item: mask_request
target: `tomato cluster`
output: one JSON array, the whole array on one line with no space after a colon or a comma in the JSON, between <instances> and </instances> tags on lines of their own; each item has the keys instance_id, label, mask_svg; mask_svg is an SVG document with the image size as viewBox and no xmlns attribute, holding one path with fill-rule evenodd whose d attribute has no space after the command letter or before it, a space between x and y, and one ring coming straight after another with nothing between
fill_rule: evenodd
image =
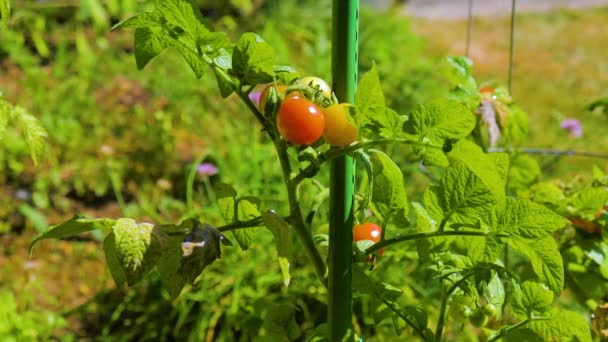
<instances>
[{"instance_id":1,"label":"tomato cluster","mask_svg":"<svg viewBox=\"0 0 608 342\"><path fill-rule=\"evenodd\" d=\"M350 112L354 107L348 104L333 104L324 109L301 92L295 90L287 93L289 86L281 84L277 85L271 84L264 88L261 93L258 105L261 112L265 113L271 89L274 88L278 96L282 100L276 114L276 125L279 132L284 139L295 145L310 145L323 137L328 144L340 147L346 146L357 140L358 130L351 118ZM330 101L332 96L331 88L325 81L317 77L302 77L294 84L306 87L308 96L316 98L320 96L325 101Z\"/></svg>"}]
</instances>

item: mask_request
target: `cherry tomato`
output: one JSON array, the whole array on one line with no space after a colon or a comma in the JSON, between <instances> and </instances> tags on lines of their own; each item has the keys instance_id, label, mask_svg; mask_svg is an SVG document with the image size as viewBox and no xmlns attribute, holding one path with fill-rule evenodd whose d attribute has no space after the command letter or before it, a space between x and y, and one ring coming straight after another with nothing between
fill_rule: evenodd
<instances>
[{"instance_id":1,"label":"cherry tomato","mask_svg":"<svg viewBox=\"0 0 608 342\"><path fill-rule=\"evenodd\" d=\"M315 104L303 98L297 97L287 97L282 103L279 109L276 122L280 134L289 142L296 145L305 145L312 144L320 138L324 129L324 116L322 110Z\"/></svg>"},{"instance_id":2,"label":"cherry tomato","mask_svg":"<svg viewBox=\"0 0 608 342\"><path fill-rule=\"evenodd\" d=\"M374 223L363 223L358 225L353 228L353 239L356 243L356 241L366 240L370 240L376 243L380 241L381 237L382 228L378 225Z\"/></svg>"},{"instance_id":3,"label":"cherry tomato","mask_svg":"<svg viewBox=\"0 0 608 342\"><path fill-rule=\"evenodd\" d=\"M319 90L326 98L331 99L332 97L332 93L331 88L328 83L324 80L318 77L311 76L307 76L300 79L297 83L306 85L310 86L315 89Z\"/></svg>"},{"instance_id":4,"label":"cherry tomato","mask_svg":"<svg viewBox=\"0 0 608 342\"><path fill-rule=\"evenodd\" d=\"M489 303L482 306L482 310L485 315L489 317L492 317L496 315L497 311L497 310L496 306L490 303Z\"/></svg>"},{"instance_id":5,"label":"cherry tomato","mask_svg":"<svg viewBox=\"0 0 608 342\"><path fill-rule=\"evenodd\" d=\"M323 135L328 144L340 147L349 145L358 139L358 129L350 116L349 111L352 107L352 105L342 103L338 104L332 105L324 109L325 123L325 127Z\"/></svg>"},{"instance_id":6,"label":"cherry tomato","mask_svg":"<svg viewBox=\"0 0 608 342\"><path fill-rule=\"evenodd\" d=\"M494 93L495 89L493 87L489 86L485 86L481 88L480 88L479 92L482 94L490 94Z\"/></svg>"},{"instance_id":7,"label":"cherry tomato","mask_svg":"<svg viewBox=\"0 0 608 342\"><path fill-rule=\"evenodd\" d=\"M283 84L279 84L275 86L274 84L268 84L268 85L264 87L260 95L258 106L258 108L260 112L265 113L265 108L269 93L271 88L274 87L277 91L278 94L284 94L288 87L288 86ZM291 92L285 97L302 97L301 93L297 92Z\"/></svg>"},{"instance_id":8,"label":"cherry tomato","mask_svg":"<svg viewBox=\"0 0 608 342\"><path fill-rule=\"evenodd\" d=\"M482 327L486 325L488 321L488 317L484 312L483 310L478 308L469 316L469 320L472 325L476 327Z\"/></svg>"}]
</instances>

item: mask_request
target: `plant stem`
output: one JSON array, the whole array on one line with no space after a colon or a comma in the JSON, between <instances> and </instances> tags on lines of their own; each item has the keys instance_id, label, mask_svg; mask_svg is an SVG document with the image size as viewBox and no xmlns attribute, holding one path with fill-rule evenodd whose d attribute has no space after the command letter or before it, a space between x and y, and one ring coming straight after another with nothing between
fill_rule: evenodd
<instances>
[{"instance_id":1,"label":"plant stem","mask_svg":"<svg viewBox=\"0 0 608 342\"><path fill-rule=\"evenodd\" d=\"M460 279L455 283L450 288L443 297L441 302L440 313L437 324L435 337L437 342L441 342L446 312L447 310L447 303L452 293L469 277L476 273L472 272L467 274Z\"/></svg>"},{"instance_id":2,"label":"plant stem","mask_svg":"<svg viewBox=\"0 0 608 342\"><path fill-rule=\"evenodd\" d=\"M491 236L501 238L507 238L511 236L504 234L491 234L482 232L474 231L432 231L434 232L420 233L410 234L396 237L378 242L366 249L365 252L369 254L373 253L385 247L398 243L408 241L418 240L422 239L446 236L471 236L484 237Z\"/></svg>"},{"instance_id":3,"label":"plant stem","mask_svg":"<svg viewBox=\"0 0 608 342\"><path fill-rule=\"evenodd\" d=\"M388 301L383 298L382 299L385 305L386 305L395 313L407 323L415 332L421 336L424 341L428 341L424 333L424 331L419 328L404 315Z\"/></svg>"},{"instance_id":4,"label":"plant stem","mask_svg":"<svg viewBox=\"0 0 608 342\"><path fill-rule=\"evenodd\" d=\"M372 147L393 144L411 145L442 149L442 147L438 146L425 144L410 140L398 138L396 139L383 139L368 141L362 143L358 143L340 148L334 148L318 155L319 163L310 166L300 172L297 176L293 178L293 181L298 184L305 179L309 177L308 175L312 173L313 168L319 167L319 165L327 161L330 161L338 157L349 155L358 150Z\"/></svg>"},{"instance_id":5,"label":"plant stem","mask_svg":"<svg viewBox=\"0 0 608 342\"><path fill-rule=\"evenodd\" d=\"M511 326L501 329L497 335L496 335L487 341L491 342L499 340L501 338L507 333L511 330L517 329L518 328L529 323L533 322L534 321L547 320L550 318L544 317L530 317L523 321L521 321Z\"/></svg>"},{"instance_id":6,"label":"plant stem","mask_svg":"<svg viewBox=\"0 0 608 342\"><path fill-rule=\"evenodd\" d=\"M290 212L289 221L294 228L300 240L303 244L309 256L322 283L325 284L326 268L325 264L304 221L299 203L297 197L297 184L291 180L292 170L287 153L287 146L284 140L277 136L273 127L269 125L267 120L249 98L246 92L241 89L224 70L216 66L212 67L217 75L232 85L233 89L254 115L273 142L280 162L285 186L286 184ZM228 228L232 229L245 228L240 226L237 226ZM225 226L223 230L228 230Z\"/></svg>"},{"instance_id":7,"label":"plant stem","mask_svg":"<svg viewBox=\"0 0 608 342\"><path fill-rule=\"evenodd\" d=\"M326 270L326 266L315 244L311 234L305 223L301 210L297 196L297 185L291 180L291 167L287 153L287 146L284 140L277 138L273 140L278 155L282 170L284 181L286 185L290 212L289 221L294 228L300 240L303 244L315 268L316 272L323 284L325 284Z\"/></svg>"},{"instance_id":8,"label":"plant stem","mask_svg":"<svg viewBox=\"0 0 608 342\"><path fill-rule=\"evenodd\" d=\"M232 230L258 227L262 225L263 225L263 220L261 216L245 221L239 221L228 224L217 228L219 231L224 232Z\"/></svg>"},{"instance_id":9,"label":"plant stem","mask_svg":"<svg viewBox=\"0 0 608 342\"><path fill-rule=\"evenodd\" d=\"M200 164L205 157L207 153L205 152L200 155L195 161L189 171L187 176L186 187L186 206L188 214L191 214L193 211L193 202L194 182L198 165Z\"/></svg>"},{"instance_id":10,"label":"plant stem","mask_svg":"<svg viewBox=\"0 0 608 342\"><path fill-rule=\"evenodd\" d=\"M357 150L371 147L378 146L393 144L413 145L433 148L442 149L442 146L437 146L433 145L425 144L419 142L401 138L396 138L394 139L384 139L374 140L358 143L341 148L332 149L325 152L320 155L320 158L324 158L326 160L331 160L335 158L343 155L347 155L356 151Z\"/></svg>"}]
</instances>

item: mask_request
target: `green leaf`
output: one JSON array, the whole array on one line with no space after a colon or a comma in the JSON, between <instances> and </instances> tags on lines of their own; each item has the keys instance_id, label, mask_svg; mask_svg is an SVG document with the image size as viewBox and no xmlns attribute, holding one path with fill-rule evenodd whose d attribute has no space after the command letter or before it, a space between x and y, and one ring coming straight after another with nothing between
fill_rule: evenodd
<instances>
[{"instance_id":1,"label":"green leaf","mask_svg":"<svg viewBox=\"0 0 608 342\"><path fill-rule=\"evenodd\" d=\"M418 106L411 114L408 121L405 126L406 132L420 136L421 140L425 137L434 142L442 143L447 139L462 139L469 135L475 126L475 118L473 114L461 105L453 101L443 100L436 100L430 103Z\"/></svg>"},{"instance_id":2,"label":"green leaf","mask_svg":"<svg viewBox=\"0 0 608 342\"><path fill-rule=\"evenodd\" d=\"M281 303L268 303L267 310L263 324L266 339L262 341L295 341L303 334L300 327L296 320L296 314L298 307L292 303L286 302Z\"/></svg>"},{"instance_id":3,"label":"green leaf","mask_svg":"<svg viewBox=\"0 0 608 342\"><path fill-rule=\"evenodd\" d=\"M359 294L368 294L376 296L384 300L391 301L395 301L398 297L402 295L402 291L388 284L379 282L373 279L366 274L362 269L358 268L353 268L352 285L355 292Z\"/></svg>"},{"instance_id":4,"label":"green leaf","mask_svg":"<svg viewBox=\"0 0 608 342\"><path fill-rule=\"evenodd\" d=\"M473 263L495 263L498 258L503 255L504 245L498 238L490 237L464 237L467 248L467 254Z\"/></svg>"},{"instance_id":5,"label":"green leaf","mask_svg":"<svg viewBox=\"0 0 608 342\"><path fill-rule=\"evenodd\" d=\"M104 240L103 247L107 265L109 269L115 283L118 288L123 287L127 282L126 274L118 257L116 249L116 245L115 236L112 231Z\"/></svg>"},{"instance_id":6,"label":"green leaf","mask_svg":"<svg viewBox=\"0 0 608 342\"><path fill-rule=\"evenodd\" d=\"M405 187L402 173L398 166L384 153L378 150L368 150L371 159L374 177L370 207L376 216L382 221L388 222L388 218L398 227L403 227L407 226L407 217L409 206L405 191Z\"/></svg>"},{"instance_id":7,"label":"green leaf","mask_svg":"<svg viewBox=\"0 0 608 342\"><path fill-rule=\"evenodd\" d=\"M410 115L408 121L404 123L403 128L405 132L421 143L436 146L444 146L446 141L462 139L469 135L475 126L476 120L474 115L467 108L456 102L449 100L437 100L427 104L419 105ZM443 153L437 148L425 147L427 148L416 147L416 152L422 154L428 162L427 155L431 157L434 162L441 161L441 166L445 166L444 157L440 158L436 155Z\"/></svg>"},{"instance_id":8,"label":"green leaf","mask_svg":"<svg viewBox=\"0 0 608 342\"><path fill-rule=\"evenodd\" d=\"M41 234L35 237L30 244L29 249L30 255L35 244L44 239L58 239L70 237L84 232L101 229L106 230L110 230L114 225L116 221L109 219L88 219L77 216L68 221L51 227Z\"/></svg>"},{"instance_id":9,"label":"green leaf","mask_svg":"<svg viewBox=\"0 0 608 342\"><path fill-rule=\"evenodd\" d=\"M556 230L564 227L568 224L568 220L556 214L545 207L525 199L521 199L517 200L512 198L508 198L505 212L499 219L499 226L498 230L502 232L506 232L516 237L520 237L526 239L541 239L551 235Z\"/></svg>"},{"instance_id":10,"label":"green leaf","mask_svg":"<svg viewBox=\"0 0 608 342\"><path fill-rule=\"evenodd\" d=\"M278 81L283 83L284 84L290 84L296 79L300 78L300 74L293 68L289 66L281 65L274 65L273 70L276 75Z\"/></svg>"},{"instance_id":11,"label":"green leaf","mask_svg":"<svg viewBox=\"0 0 608 342\"><path fill-rule=\"evenodd\" d=\"M416 202L412 202L411 205L412 209L411 213L413 226L417 232L428 232L435 231L438 223L433 219L427 211L420 203Z\"/></svg>"},{"instance_id":12,"label":"green leaf","mask_svg":"<svg viewBox=\"0 0 608 342\"><path fill-rule=\"evenodd\" d=\"M502 133L509 145L513 145L520 142L526 140L528 133L528 117L527 113L520 108L514 105L504 106L509 109L509 113L507 121L503 129Z\"/></svg>"},{"instance_id":13,"label":"green leaf","mask_svg":"<svg viewBox=\"0 0 608 342\"><path fill-rule=\"evenodd\" d=\"M526 281L520 287L514 284L513 288L513 292L509 302L513 313L522 319L530 317L533 315L539 316L543 316L547 314L551 308L554 298L555 298L554 293L542 284L530 281Z\"/></svg>"},{"instance_id":14,"label":"green leaf","mask_svg":"<svg viewBox=\"0 0 608 342\"><path fill-rule=\"evenodd\" d=\"M181 54L188 64L193 72L195 73L196 77L200 79L204 74L208 66L208 63L189 47L182 42L178 41L175 45L177 49Z\"/></svg>"},{"instance_id":15,"label":"green leaf","mask_svg":"<svg viewBox=\"0 0 608 342\"><path fill-rule=\"evenodd\" d=\"M45 147L45 141L47 137L47 132L38 120L38 119L29 113L23 108L19 106L14 106L10 115L15 124L21 129L23 137L27 145L31 155L32 160L36 164ZM0 129L0 134L3 133Z\"/></svg>"},{"instance_id":16,"label":"green leaf","mask_svg":"<svg viewBox=\"0 0 608 342\"><path fill-rule=\"evenodd\" d=\"M178 236L170 236L161 252L161 256L158 262L157 267L163 287L167 290L172 299L176 298L181 292L186 283L186 279L181 274L178 270L180 266L183 252L181 246L182 238Z\"/></svg>"},{"instance_id":17,"label":"green leaf","mask_svg":"<svg viewBox=\"0 0 608 342\"><path fill-rule=\"evenodd\" d=\"M193 284L197 278L205 268L217 259L221 257L220 243L226 245L233 245L223 234L213 227L209 225L197 223L192 232L185 237L182 243L182 248L183 254L178 271L186 282Z\"/></svg>"},{"instance_id":18,"label":"green leaf","mask_svg":"<svg viewBox=\"0 0 608 342\"><path fill-rule=\"evenodd\" d=\"M479 104L480 97L475 80L472 75L472 61L464 56L451 56L446 58L440 66L441 74L451 83L452 87L449 94L448 93L449 98L465 105L471 109L475 109Z\"/></svg>"},{"instance_id":19,"label":"green leaf","mask_svg":"<svg viewBox=\"0 0 608 342\"><path fill-rule=\"evenodd\" d=\"M237 202L237 221L246 221L260 216L260 209L261 203L260 199L255 197L249 196L244 196L246 197L239 198ZM252 241L253 241L254 231L253 229L238 229L232 231L232 232L240 247L243 251L247 250Z\"/></svg>"},{"instance_id":20,"label":"green leaf","mask_svg":"<svg viewBox=\"0 0 608 342\"><path fill-rule=\"evenodd\" d=\"M504 208L506 199L505 189L507 178L507 173L509 169L509 162L508 155L503 153L495 153L489 154L484 152L478 145L466 140L461 140L454 145L452 151L448 153L448 157L451 163L461 162L478 177L492 194L500 211Z\"/></svg>"},{"instance_id":21,"label":"green leaf","mask_svg":"<svg viewBox=\"0 0 608 342\"><path fill-rule=\"evenodd\" d=\"M523 342L521 341L530 342L547 342L533 331L525 325L522 327L510 330L502 336L505 342ZM506 326L502 328L507 328L510 326Z\"/></svg>"},{"instance_id":22,"label":"green leaf","mask_svg":"<svg viewBox=\"0 0 608 342\"><path fill-rule=\"evenodd\" d=\"M587 320L581 315L575 312L556 308L552 310L550 317L546 320L536 320L524 327L538 336L540 341L571 341L592 342L591 333Z\"/></svg>"},{"instance_id":23,"label":"green leaf","mask_svg":"<svg viewBox=\"0 0 608 342\"><path fill-rule=\"evenodd\" d=\"M411 323L411 327L417 332L422 332L425 341L434 341L434 335L432 331L428 328L428 316L426 312L423 308L419 307L411 306L406 306L399 309L400 313L399 318L405 317L409 322L408 325L409 327Z\"/></svg>"},{"instance_id":24,"label":"green leaf","mask_svg":"<svg viewBox=\"0 0 608 342\"><path fill-rule=\"evenodd\" d=\"M289 268L290 268L293 251L293 243L289 225L283 218L279 216L273 211L266 211L263 215L263 220L265 225L273 234L278 255L280 268L285 286L288 287L291 279Z\"/></svg>"},{"instance_id":25,"label":"green leaf","mask_svg":"<svg viewBox=\"0 0 608 342\"><path fill-rule=\"evenodd\" d=\"M167 47L172 46L168 36L164 30L157 28L137 28L134 35L135 37L135 55L137 68L141 70L154 58L164 51Z\"/></svg>"},{"instance_id":26,"label":"green leaf","mask_svg":"<svg viewBox=\"0 0 608 342\"><path fill-rule=\"evenodd\" d=\"M509 171L509 189L515 192L525 190L537 182L541 175L541 171L537 161L528 155L520 154L511 157L511 167Z\"/></svg>"},{"instance_id":27,"label":"green leaf","mask_svg":"<svg viewBox=\"0 0 608 342\"><path fill-rule=\"evenodd\" d=\"M167 23L168 25L180 28L181 29L194 37L198 37L202 33L207 31L202 24L202 16L197 6L192 1L186 0L155 0L155 5L156 9Z\"/></svg>"},{"instance_id":28,"label":"green leaf","mask_svg":"<svg viewBox=\"0 0 608 342\"><path fill-rule=\"evenodd\" d=\"M221 214L227 224L233 223L236 219L236 199L237 193L235 189L229 184L225 183L219 183L213 187L216 194L217 204L219 208Z\"/></svg>"},{"instance_id":29,"label":"green leaf","mask_svg":"<svg viewBox=\"0 0 608 342\"><path fill-rule=\"evenodd\" d=\"M19 205L18 210L26 219L30 221L38 233L43 233L48 227L48 223L45 215L40 211L26 203L22 203L24 204Z\"/></svg>"},{"instance_id":30,"label":"green leaf","mask_svg":"<svg viewBox=\"0 0 608 342\"><path fill-rule=\"evenodd\" d=\"M232 94L234 90L233 85L233 84L227 81L223 76L218 73L218 71L215 71L215 75L218 86L219 89L222 97L226 98Z\"/></svg>"},{"instance_id":31,"label":"green leaf","mask_svg":"<svg viewBox=\"0 0 608 342\"><path fill-rule=\"evenodd\" d=\"M563 193L560 188L556 185L552 183L548 182L542 182L533 185L529 190L530 194L530 200L542 204L548 204L558 206L565 197Z\"/></svg>"},{"instance_id":32,"label":"green leaf","mask_svg":"<svg viewBox=\"0 0 608 342\"><path fill-rule=\"evenodd\" d=\"M116 256L125 273L128 285L131 286L140 280L150 270L154 267L160 256L160 248L161 240L168 238L162 232L154 230L154 225L147 223L142 223L138 224L134 219L122 218L117 220L113 228Z\"/></svg>"},{"instance_id":33,"label":"green leaf","mask_svg":"<svg viewBox=\"0 0 608 342\"><path fill-rule=\"evenodd\" d=\"M496 201L494 197L480 179L463 164L458 163L453 165L446 169L442 177L438 186L430 186L426 191L424 197L424 203L431 216L438 221L446 220L446 227L448 223L456 226L464 224L475 227L481 227L482 222L489 226L493 220L493 209Z\"/></svg>"},{"instance_id":34,"label":"green leaf","mask_svg":"<svg viewBox=\"0 0 608 342\"><path fill-rule=\"evenodd\" d=\"M357 122L357 126L361 127L370 120L374 118L379 113L384 113L386 106L384 97L381 86L378 72L374 63L371 69L361 77L356 91L355 100L355 106L357 109L358 116L356 118Z\"/></svg>"},{"instance_id":35,"label":"green leaf","mask_svg":"<svg viewBox=\"0 0 608 342\"><path fill-rule=\"evenodd\" d=\"M508 244L513 248L529 258L534 272L541 282L545 283L556 295L560 294L563 288L564 282L564 270L562 258L555 241L550 235L540 240L526 240L519 238L514 238L508 239Z\"/></svg>"},{"instance_id":36,"label":"green leaf","mask_svg":"<svg viewBox=\"0 0 608 342\"><path fill-rule=\"evenodd\" d=\"M161 27L163 22L162 17L158 11L148 12L139 13L114 25L110 30L114 30L120 28L142 28Z\"/></svg>"},{"instance_id":37,"label":"green leaf","mask_svg":"<svg viewBox=\"0 0 608 342\"><path fill-rule=\"evenodd\" d=\"M234 74L240 79L243 84L249 84L253 85L272 81L274 75L275 53L271 46L264 41L261 37L253 33L245 33L239 39L234 49L232 58Z\"/></svg>"},{"instance_id":38,"label":"green leaf","mask_svg":"<svg viewBox=\"0 0 608 342\"><path fill-rule=\"evenodd\" d=\"M465 85L469 87L475 87L475 82L472 76L472 69L473 63L469 58L462 56L449 56L444 60L444 64L442 66L442 74L453 86L460 85Z\"/></svg>"},{"instance_id":39,"label":"green leaf","mask_svg":"<svg viewBox=\"0 0 608 342\"><path fill-rule=\"evenodd\" d=\"M1 29L6 29L8 25L8 19L10 15L10 1L8 0L0 0L0 17L2 18L1 25Z\"/></svg>"},{"instance_id":40,"label":"green leaf","mask_svg":"<svg viewBox=\"0 0 608 342\"><path fill-rule=\"evenodd\" d=\"M5 136L6 130L8 126L8 122L11 117L12 109L12 105L4 100L0 99L0 141ZM2 95L0 92L0 96Z\"/></svg>"},{"instance_id":41,"label":"green leaf","mask_svg":"<svg viewBox=\"0 0 608 342\"><path fill-rule=\"evenodd\" d=\"M591 220L595 219L594 215L608 202L608 191L603 188L597 188L586 188L576 193L569 201L569 206L568 211L576 216Z\"/></svg>"},{"instance_id":42,"label":"green leaf","mask_svg":"<svg viewBox=\"0 0 608 342\"><path fill-rule=\"evenodd\" d=\"M378 110L375 114L371 119L375 123L381 127L376 128L381 138L389 139L393 139L398 138L403 135L402 130L403 125L407 118L406 116L402 116L397 113L389 108L384 108L384 110Z\"/></svg>"}]
</instances>

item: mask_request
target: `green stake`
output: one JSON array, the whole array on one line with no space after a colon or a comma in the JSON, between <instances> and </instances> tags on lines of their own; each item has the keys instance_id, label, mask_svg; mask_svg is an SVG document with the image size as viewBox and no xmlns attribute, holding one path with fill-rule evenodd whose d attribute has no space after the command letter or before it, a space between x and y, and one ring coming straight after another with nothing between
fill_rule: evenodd
<instances>
[{"instance_id":1,"label":"green stake","mask_svg":"<svg viewBox=\"0 0 608 342\"><path fill-rule=\"evenodd\" d=\"M352 241L354 185L354 161L351 157L345 156L332 160L330 175L330 226L328 286L329 290L329 313L330 341L352 340L354 335L352 328ZM358 62L358 32L359 0L333 0L332 15L332 88L340 102L354 103L357 80Z\"/></svg>"}]
</instances>

